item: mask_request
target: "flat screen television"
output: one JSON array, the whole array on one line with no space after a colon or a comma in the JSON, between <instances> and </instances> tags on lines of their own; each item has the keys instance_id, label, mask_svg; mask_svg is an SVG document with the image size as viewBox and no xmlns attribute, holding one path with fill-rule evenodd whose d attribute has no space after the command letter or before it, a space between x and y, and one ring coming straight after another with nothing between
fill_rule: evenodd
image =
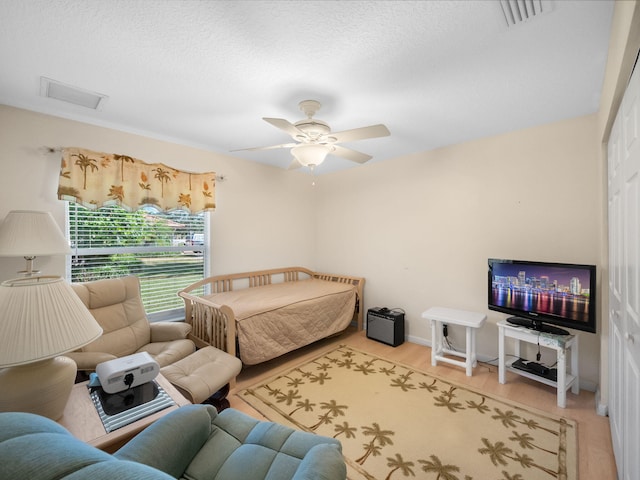
<instances>
[{"instance_id":1,"label":"flat screen television","mask_svg":"<svg viewBox=\"0 0 640 480\"><path fill-rule=\"evenodd\" d=\"M557 326L594 333L596 332L596 266L587 265L496 259L488 259L488 309L514 315L506 320L510 323L545 332L560 334L569 334Z\"/></svg>"}]
</instances>

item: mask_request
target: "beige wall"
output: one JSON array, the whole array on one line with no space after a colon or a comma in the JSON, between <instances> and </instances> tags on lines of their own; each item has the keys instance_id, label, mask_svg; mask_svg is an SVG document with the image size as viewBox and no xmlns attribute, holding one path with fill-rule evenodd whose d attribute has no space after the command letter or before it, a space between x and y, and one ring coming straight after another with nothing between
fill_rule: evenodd
<instances>
[{"instance_id":1,"label":"beige wall","mask_svg":"<svg viewBox=\"0 0 640 480\"><path fill-rule=\"evenodd\" d=\"M313 266L314 243L311 187L308 175L296 172L291 172L197 149L0 105L0 219L11 210L22 209L44 210L52 212L60 226L64 227L64 203L56 198L60 153L48 154L45 147L75 146L112 153L122 153L151 162L158 162L191 171L214 171L225 176L225 180L217 183L216 198L218 209L211 214L212 240L212 274L293 265ZM15 277L17 270L24 268L24 260L0 257L0 280ZM64 258L51 258L36 259L37 266L49 274L64 274Z\"/></svg>"},{"instance_id":2,"label":"beige wall","mask_svg":"<svg viewBox=\"0 0 640 480\"><path fill-rule=\"evenodd\" d=\"M307 176L174 144L8 107L0 107L0 157L3 171L0 198L0 217L14 209L49 210L63 226L64 206L55 197L60 156L46 153L44 146L80 146L99 151L118 152L195 171L213 170L227 178L217 188L217 211L212 214L213 274L297 264L325 271L366 276L366 306L402 307L407 311L407 333L413 341L428 342L431 336L419 314L431 305L443 305L486 312L486 258L511 257L557 261L597 263L598 249L598 178L595 142L595 116L587 117L361 167L318 178L313 188ZM582 334L581 377L597 384L599 345L594 335ZM479 335L479 353L494 357L497 350L496 320L505 316L491 312L489 323ZM17 259L0 259L0 278L11 278L24 264ZM63 259L42 258L37 262L45 272L63 274ZM453 332L453 339L461 346L462 337Z\"/></svg>"},{"instance_id":3,"label":"beige wall","mask_svg":"<svg viewBox=\"0 0 640 480\"><path fill-rule=\"evenodd\" d=\"M507 316L487 310L487 261L490 257L559 262L598 264L600 258L601 202L599 161L595 114L567 121L471 142L386 162L376 163L321 177L316 187L318 221L316 262L322 271L344 271L366 277L365 307L381 306L403 308L406 312L408 338L417 342L430 342L430 330L420 314L431 306L443 306L487 313L489 320L478 336L478 351L486 358L497 358L497 321ZM596 334L580 333L580 372L586 387L595 388L599 374L599 340ZM464 344L463 332L453 331L454 344L462 348ZM548 351L542 361L554 363L553 355Z\"/></svg>"}]
</instances>

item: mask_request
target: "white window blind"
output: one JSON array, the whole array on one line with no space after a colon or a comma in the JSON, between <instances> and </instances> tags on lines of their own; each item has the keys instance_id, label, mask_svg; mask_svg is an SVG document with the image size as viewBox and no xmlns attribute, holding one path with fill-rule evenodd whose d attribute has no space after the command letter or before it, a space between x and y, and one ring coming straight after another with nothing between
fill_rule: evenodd
<instances>
[{"instance_id":1,"label":"white window blind","mask_svg":"<svg viewBox=\"0 0 640 480\"><path fill-rule=\"evenodd\" d=\"M118 206L108 206L93 211L70 201L68 208L68 231L73 254L70 261L70 282L83 282L130 275L135 275L140 279L142 300L150 321L183 318L184 302L176 293L189 285L204 278L208 241L204 213L196 214L178 210L167 212L161 212L151 206L134 212L130 212Z\"/></svg>"}]
</instances>

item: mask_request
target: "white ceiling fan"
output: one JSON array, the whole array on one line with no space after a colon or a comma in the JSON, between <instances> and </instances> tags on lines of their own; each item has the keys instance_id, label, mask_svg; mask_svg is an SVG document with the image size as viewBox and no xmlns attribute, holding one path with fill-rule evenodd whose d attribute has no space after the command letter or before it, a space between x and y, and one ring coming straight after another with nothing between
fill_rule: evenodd
<instances>
[{"instance_id":1,"label":"white ceiling fan","mask_svg":"<svg viewBox=\"0 0 640 480\"><path fill-rule=\"evenodd\" d=\"M304 100L299 103L300 109L307 115L305 119L292 123L284 119L274 118L262 118L267 122L289 134L295 142L270 146L241 149L232 151L248 150L252 151L282 148L290 148L294 159L289 168L297 168L303 166L308 166L312 169L324 161L327 155L331 154L358 163L363 163L369 160L373 156L339 145L341 143L381 137L390 135L389 131L385 125L380 124L337 132L331 132L330 126L324 121L312 118L321 107L321 103L315 100Z\"/></svg>"}]
</instances>

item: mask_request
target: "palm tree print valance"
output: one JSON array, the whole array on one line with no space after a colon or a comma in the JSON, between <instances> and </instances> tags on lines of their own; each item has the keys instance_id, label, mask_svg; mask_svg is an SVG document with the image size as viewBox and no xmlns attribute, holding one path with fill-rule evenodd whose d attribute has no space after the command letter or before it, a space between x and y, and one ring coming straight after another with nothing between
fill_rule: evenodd
<instances>
[{"instance_id":1,"label":"palm tree print valance","mask_svg":"<svg viewBox=\"0 0 640 480\"><path fill-rule=\"evenodd\" d=\"M192 173L178 170L159 163L149 164L126 155L101 153L78 148L63 148L58 193L58 199L70 200L93 209L110 204L117 204L130 210L136 210L146 205L153 205L164 211L180 209L195 213L215 210L215 173Z\"/></svg>"}]
</instances>

